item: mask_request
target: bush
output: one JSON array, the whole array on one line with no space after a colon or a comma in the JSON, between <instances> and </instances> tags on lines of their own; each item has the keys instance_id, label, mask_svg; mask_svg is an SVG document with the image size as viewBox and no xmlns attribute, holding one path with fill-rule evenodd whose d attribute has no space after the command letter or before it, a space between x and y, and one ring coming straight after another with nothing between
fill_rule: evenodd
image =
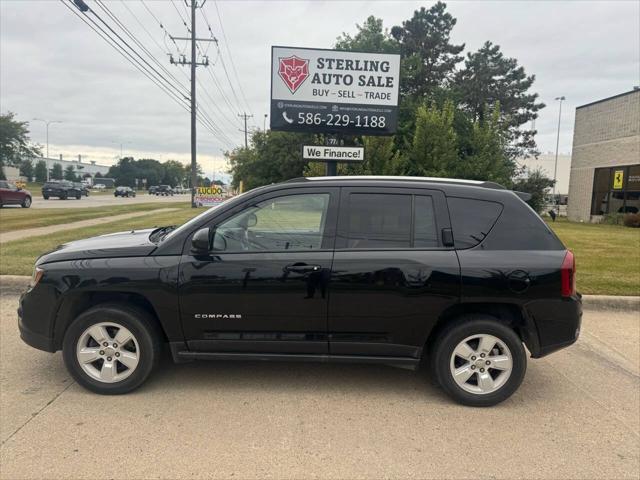
<instances>
[{"instance_id":1,"label":"bush","mask_svg":"<svg viewBox=\"0 0 640 480\"><path fill-rule=\"evenodd\" d=\"M613 213L611 214L607 214L602 217L602 219L601 223L609 225L621 225L623 222L623 214L617 213Z\"/></svg>"},{"instance_id":2,"label":"bush","mask_svg":"<svg viewBox=\"0 0 640 480\"><path fill-rule=\"evenodd\" d=\"M636 228L640 228L640 213L629 213L624 215L623 220L623 224L628 227Z\"/></svg>"}]
</instances>

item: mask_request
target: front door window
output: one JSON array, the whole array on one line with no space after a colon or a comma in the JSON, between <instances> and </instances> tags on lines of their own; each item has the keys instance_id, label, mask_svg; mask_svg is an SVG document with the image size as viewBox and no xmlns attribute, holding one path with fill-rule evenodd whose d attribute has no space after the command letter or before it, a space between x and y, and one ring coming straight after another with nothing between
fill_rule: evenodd
<instances>
[{"instance_id":1,"label":"front door window","mask_svg":"<svg viewBox=\"0 0 640 480\"><path fill-rule=\"evenodd\" d=\"M246 209L217 226L214 237L214 250L228 252L317 250L321 248L323 239L330 195L327 193L289 195L268 199Z\"/></svg>"}]
</instances>

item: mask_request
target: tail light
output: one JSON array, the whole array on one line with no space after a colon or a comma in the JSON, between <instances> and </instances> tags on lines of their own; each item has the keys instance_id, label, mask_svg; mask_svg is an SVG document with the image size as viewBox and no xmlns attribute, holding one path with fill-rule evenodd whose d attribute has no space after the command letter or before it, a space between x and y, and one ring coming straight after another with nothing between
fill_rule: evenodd
<instances>
[{"instance_id":1,"label":"tail light","mask_svg":"<svg viewBox=\"0 0 640 480\"><path fill-rule=\"evenodd\" d=\"M561 295L564 297L569 297L576 294L576 283L575 276L576 272L575 257L572 251L568 250L564 258L561 268Z\"/></svg>"}]
</instances>

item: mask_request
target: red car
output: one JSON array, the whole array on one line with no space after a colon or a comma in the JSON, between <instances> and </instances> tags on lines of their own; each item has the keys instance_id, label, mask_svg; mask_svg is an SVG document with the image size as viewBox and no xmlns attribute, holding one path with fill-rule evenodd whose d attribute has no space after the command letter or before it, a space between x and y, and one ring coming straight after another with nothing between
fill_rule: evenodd
<instances>
[{"instance_id":1,"label":"red car","mask_svg":"<svg viewBox=\"0 0 640 480\"><path fill-rule=\"evenodd\" d=\"M19 188L14 184L5 180L0 180L0 207L7 205L20 205L24 208L30 208L32 201L32 197L30 191Z\"/></svg>"}]
</instances>

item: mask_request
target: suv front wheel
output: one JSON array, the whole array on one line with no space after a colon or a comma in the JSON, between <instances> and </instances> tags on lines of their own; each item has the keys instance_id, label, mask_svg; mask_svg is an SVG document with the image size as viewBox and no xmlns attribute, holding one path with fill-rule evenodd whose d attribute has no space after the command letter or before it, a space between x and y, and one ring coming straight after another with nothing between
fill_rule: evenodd
<instances>
[{"instance_id":1,"label":"suv front wheel","mask_svg":"<svg viewBox=\"0 0 640 480\"><path fill-rule=\"evenodd\" d=\"M63 341L63 357L68 370L77 382L89 390L101 394L121 394L129 392L140 386L147 378L159 360L161 343L153 321L146 312L135 308L117 304L103 304L90 309L80 315L68 328Z\"/></svg>"},{"instance_id":2,"label":"suv front wheel","mask_svg":"<svg viewBox=\"0 0 640 480\"><path fill-rule=\"evenodd\" d=\"M513 330L490 316L478 315L470 315L461 318L443 331L436 341L431 360L431 370L436 380L447 393L457 401L465 405L481 407L494 405L508 399L517 389L523 380L526 370L526 353L521 340Z\"/></svg>"}]
</instances>

